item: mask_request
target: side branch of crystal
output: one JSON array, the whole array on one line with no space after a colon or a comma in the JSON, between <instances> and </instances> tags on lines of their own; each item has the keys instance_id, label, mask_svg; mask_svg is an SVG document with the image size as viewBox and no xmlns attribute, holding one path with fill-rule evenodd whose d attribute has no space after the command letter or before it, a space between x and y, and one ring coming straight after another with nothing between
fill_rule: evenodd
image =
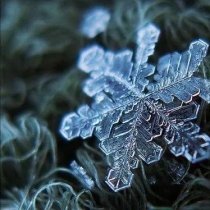
<instances>
[{"instance_id":1,"label":"side branch of crystal","mask_svg":"<svg viewBox=\"0 0 210 210\"><path fill-rule=\"evenodd\" d=\"M147 89L152 93L154 92L153 96L156 100L160 99L167 103L172 102L175 95L179 99L185 102L191 101L193 96L201 94L200 95L204 100L209 101L209 92L207 92L207 88L210 84L210 81L197 78L192 75L197 69L203 59L206 55L208 46L203 40L199 40L194 42L190 44L189 50L181 54L176 52L165 56L160 58L157 67L157 72L159 73L154 75L155 83L152 83L147 86Z\"/></svg>"},{"instance_id":2,"label":"side branch of crystal","mask_svg":"<svg viewBox=\"0 0 210 210\"><path fill-rule=\"evenodd\" d=\"M149 56L153 54L154 52L155 45L158 39L160 32L160 31L155 25L150 23L145 26L141 28L137 31L137 36L136 40L137 44L137 47L135 55L135 60L134 67L131 74L131 79L133 83L139 90L143 91L150 81L144 78L153 74L155 69L155 67L147 63Z\"/></svg>"}]
</instances>

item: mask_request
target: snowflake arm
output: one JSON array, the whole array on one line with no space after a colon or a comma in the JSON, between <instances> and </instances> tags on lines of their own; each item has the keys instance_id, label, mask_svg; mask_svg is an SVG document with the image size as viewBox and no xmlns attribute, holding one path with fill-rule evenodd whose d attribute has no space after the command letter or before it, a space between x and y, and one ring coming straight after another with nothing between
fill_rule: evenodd
<instances>
[{"instance_id":1,"label":"snowflake arm","mask_svg":"<svg viewBox=\"0 0 210 210\"><path fill-rule=\"evenodd\" d=\"M162 100L167 103L172 102L175 95L179 99L185 102L191 101L193 96L200 95L204 100L209 101L209 93L206 88L210 86L210 81L206 79L206 80L198 78L192 75L196 71L202 60L206 56L208 45L204 41L200 40L194 42L190 45L189 50L181 54L177 53L176 52L170 55L167 55L161 58L160 59L157 66L157 74L155 74L154 78L156 82L150 84L146 87L151 93L154 92L153 98Z\"/></svg>"},{"instance_id":2,"label":"snowflake arm","mask_svg":"<svg viewBox=\"0 0 210 210\"><path fill-rule=\"evenodd\" d=\"M135 55L135 62L133 70L132 69L131 79L133 83L139 89L143 91L146 86L149 82L145 77L152 75L154 73L155 67L147 63L148 59L149 56L153 54L156 42L157 42L160 32L160 31L155 25L150 23L145 26L141 28L137 31L137 40L136 38L137 45L137 49Z\"/></svg>"},{"instance_id":3,"label":"snowflake arm","mask_svg":"<svg viewBox=\"0 0 210 210\"><path fill-rule=\"evenodd\" d=\"M91 136L93 132L94 128L94 125L98 123L99 117L95 111L91 109L88 105L83 105L78 109L77 113L75 113L73 112L65 116L62 122L60 131L63 136L68 140L70 140L79 136L80 136L83 138L87 138Z\"/></svg>"}]
</instances>

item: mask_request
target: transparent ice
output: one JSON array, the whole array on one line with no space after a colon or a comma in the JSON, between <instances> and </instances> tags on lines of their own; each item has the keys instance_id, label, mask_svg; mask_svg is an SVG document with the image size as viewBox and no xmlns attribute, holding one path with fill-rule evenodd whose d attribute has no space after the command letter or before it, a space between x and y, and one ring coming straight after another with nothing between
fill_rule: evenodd
<instances>
[{"instance_id":1,"label":"transparent ice","mask_svg":"<svg viewBox=\"0 0 210 210\"><path fill-rule=\"evenodd\" d=\"M93 180L91 180L93 179L89 177L84 169L84 168L79 165L78 164L74 159L70 164L70 168L77 179L82 183L85 188L89 189L89 190L93 188L95 184Z\"/></svg>"},{"instance_id":2,"label":"transparent ice","mask_svg":"<svg viewBox=\"0 0 210 210\"><path fill-rule=\"evenodd\" d=\"M148 63L148 57L154 53L154 48L160 32L158 28L152 24L148 24L138 30L137 35L137 49L135 55L128 49L118 52L106 51L101 47L97 45L93 45L88 47L81 52L78 63L78 67L83 71L91 75L85 82L83 88L84 92L94 100L91 106L85 105L80 106L77 112L72 112L64 117L62 123L60 131L63 136L69 140L80 136L85 139L95 134L100 141L99 146L102 151L107 155L111 156L113 163L107 175L106 182L112 190L117 191L127 188L131 185L133 177L131 170L137 168L140 158L148 164L158 161L161 158L163 151L162 147L155 142L155 137L162 137L167 144L170 151L176 156L184 156L193 163L209 158L210 154L210 138L206 134L200 133L200 127L193 122L197 117L200 106L194 99L196 95L210 104L210 81L194 74L205 56L208 48L208 44L202 40L198 40L191 43L188 50L180 54L176 52L171 54L166 55L160 58L156 67Z\"/></svg>"}]
</instances>

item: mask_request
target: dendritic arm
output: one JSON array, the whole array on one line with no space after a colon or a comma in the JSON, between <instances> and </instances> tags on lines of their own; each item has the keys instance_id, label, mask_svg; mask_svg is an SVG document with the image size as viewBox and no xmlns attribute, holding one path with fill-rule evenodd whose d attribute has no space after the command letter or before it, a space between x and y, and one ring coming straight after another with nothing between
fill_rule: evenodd
<instances>
[{"instance_id":1,"label":"dendritic arm","mask_svg":"<svg viewBox=\"0 0 210 210\"><path fill-rule=\"evenodd\" d=\"M184 155L189 161L194 163L204 159L209 159L210 143L210 138L205 134L199 134L200 130L199 126L191 122L192 120L196 119L200 106L195 102L184 103L176 98L173 102L166 104L156 101L151 101L151 107L153 108L155 115L159 112L159 115L163 116L163 123L161 127L163 128L163 136L165 140L169 145L170 151L176 156Z\"/></svg>"},{"instance_id":2,"label":"dendritic arm","mask_svg":"<svg viewBox=\"0 0 210 210\"><path fill-rule=\"evenodd\" d=\"M200 95L204 100L209 101L209 94L206 90L206 86L209 86L210 81L206 80L203 80L193 76L193 74L198 68L202 60L206 55L208 47L207 43L201 40L199 40L194 42L190 45L189 50L181 54L177 53L176 52L170 55L166 55L159 60L157 67L158 74L155 75L154 78L157 81L148 85L147 88L150 93L154 93L152 97L156 99L160 99L167 103L172 102L175 95L179 99L185 102L191 101L193 96L201 94ZM202 80L202 84L198 83ZM202 85L205 85L203 88Z\"/></svg>"},{"instance_id":3,"label":"dendritic arm","mask_svg":"<svg viewBox=\"0 0 210 210\"><path fill-rule=\"evenodd\" d=\"M83 105L78 109L77 113L73 112L67 115L63 118L60 130L61 134L68 140L81 136L82 138L86 138L92 136L95 125L99 122L100 118L100 117L96 111L92 109L87 105Z\"/></svg>"},{"instance_id":4,"label":"dendritic arm","mask_svg":"<svg viewBox=\"0 0 210 210\"><path fill-rule=\"evenodd\" d=\"M113 165L111 169L109 170L106 183L115 191L117 191L127 188L131 185L133 177L133 175L130 170L131 166L132 168L131 161L132 163L135 158L134 157L135 145L135 141L132 141L132 139L130 139L125 142L123 142L123 146L119 149L111 154L111 155L113 159ZM137 167L138 163L138 161L136 164ZM133 167L135 167L134 164Z\"/></svg>"},{"instance_id":5,"label":"dendritic arm","mask_svg":"<svg viewBox=\"0 0 210 210\"><path fill-rule=\"evenodd\" d=\"M154 73L155 67L147 63L148 59L149 56L153 54L156 42L157 42L160 32L160 31L155 25L150 23L138 29L136 43L137 41L137 49L135 55L135 61L134 68L133 68L131 76L132 84L139 89L143 91L145 87L149 82L145 77L146 77Z\"/></svg>"},{"instance_id":6,"label":"dendritic arm","mask_svg":"<svg viewBox=\"0 0 210 210\"><path fill-rule=\"evenodd\" d=\"M146 108L150 109L148 108L146 103L139 102L135 105L131 105L126 107L126 108L122 113L119 122L116 124L114 124L109 136L106 136L106 138L100 138L101 142L99 146L105 154L111 156L113 159L113 163L112 167L109 171L107 178L107 184L115 191L130 187L133 175L130 170L132 168L136 168L138 165L139 159L143 159L148 164L159 160L161 156L162 152L162 148L153 142L147 142L157 135L161 135L162 129L157 126L160 122L159 118L152 118L150 114L146 112ZM145 109L145 114L142 114L143 109ZM146 123L149 119L152 123ZM96 132L97 134L97 127Z\"/></svg>"}]
</instances>

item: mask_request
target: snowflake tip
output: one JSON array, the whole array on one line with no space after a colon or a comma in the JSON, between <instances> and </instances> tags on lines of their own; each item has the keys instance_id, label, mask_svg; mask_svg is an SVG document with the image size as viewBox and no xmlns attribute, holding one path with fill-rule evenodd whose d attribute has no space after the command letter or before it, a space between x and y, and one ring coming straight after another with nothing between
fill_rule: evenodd
<instances>
[{"instance_id":1,"label":"snowflake tip","mask_svg":"<svg viewBox=\"0 0 210 210\"><path fill-rule=\"evenodd\" d=\"M108 174L106 183L107 183L110 188L114 191L116 192L122 190L126 188L129 188L131 185L133 178L134 175L129 171L127 171L126 177L121 178L123 179L117 178L117 177L114 169L111 169Z\"/></svg>"},{"instance_id":2,"label":"snowflake tip","mask_svg":"<svg viewBox=\"0 0 210 210\"><path fill-rule=\"evenodd\" d=\"M73 123L76 123L78 121L79 117L76 113L71 113L63 117L62 122L60 129L60 133L68 140L70 140L74 138L79 136L80 132L79 128L72 129L73 125Z\"/></svg>"}]
</instances>

